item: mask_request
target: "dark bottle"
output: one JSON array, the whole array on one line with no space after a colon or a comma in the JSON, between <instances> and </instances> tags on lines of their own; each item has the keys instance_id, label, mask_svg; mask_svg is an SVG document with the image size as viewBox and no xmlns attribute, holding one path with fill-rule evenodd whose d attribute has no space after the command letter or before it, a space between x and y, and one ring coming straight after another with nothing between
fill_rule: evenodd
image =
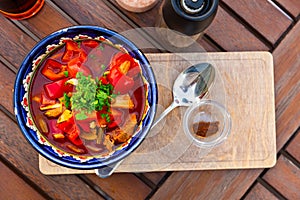
<instances>
[{"instance_id":1,"label":"dark bottle","mask_svg":"<svg viewBox=\"0 0 300 200\"><path fill-rule=\"evenodd\" d=\"M201 34L212 22L217 12L218 5L219 1L217 0L165 0L162 6L160 18L157 26L166 28L171 29L179 33L182 37L186 36L187 39L189 37L196 40ZM184 44L184 40L181 39L181 46L189 46L189 41ZM173 39L173 42L178 41L178 37L177 39Z\"/></svg>"}]
</instances>

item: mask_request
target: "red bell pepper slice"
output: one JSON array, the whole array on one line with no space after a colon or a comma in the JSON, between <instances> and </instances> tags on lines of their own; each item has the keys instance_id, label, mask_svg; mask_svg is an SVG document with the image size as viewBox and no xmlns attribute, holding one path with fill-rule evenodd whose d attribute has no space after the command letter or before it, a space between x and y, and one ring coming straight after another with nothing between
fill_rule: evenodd
<instances>
[{"instance_id":1,"label":"red bell pepper slice","mask_svg":"<svg viewBox=\"0 0 300 200\"><path fill-rule=\"evenodd\" d=\"M128 70L125 74L128 76L133 77L139 73L140 73L140 69L139 64L135 61L133 57L132 58L129 54L122 52L118 52L118 53L114 55L110 64L110 69L114 68L115 67L120 67L120 65L126 61L128 61L130 62L130 66Z\"/></svg>"},{"instance_id":2,"label":"red bell pepper slice","mask_svg":"<svg viewBox=\"0 0 300 200\"><path fill-rule=\"evenodd\" d=\"M44 89L47 96L51 99L56 99L62 97L64 93L72 92L73 90L73 86L69 84L65 84L65 83L68 79L69 78L65 78L54 82L49 83L44 85Z\"/></svg>"},{"instance_id":3,"label":"red bell pepper slice","mask_svg":"<svg viewBox=\"0 0 300 200\"><path fill-rule=\"evenodd\" d=\"M83 75L87 76L91 74L91 71L86 67L82 65L82 60L81 62L80 57L72 59L70 62L68 62L67 70L68 68L69 75L70 77L75 78L77 73L82 71Z\"/></svg>"},{"instance_id":4,"label":"red bell pepper slice","mask_svg":"<svg viewBox=\"0 0 300 200\"><path fill-rule=\"evenodd\" d=\"M80 51L80 49L78 43L72 40L66 40L64 41L66 45L66 50L69 51Z\"/></svg>"},{"instance_id":5,"label":"red bell pepper slice","mask_svg":"<svg viewBox=\"0 0 300 200\"><path fill-rule=\"evenodd\" d=\"M60 62L50 59L48 59L45 64L41 72L41 73L49 79L55 81L61 79L65 77L65 73L67 66L60 63Z\"/></svg>"},{"instance_id":6,"label":"red bell pepper slice","mask_svg":"<svg viewBox=\"0 0 300 200\"><path fill-rule=\"evenodd\" d=\"M121 94L125 94L129 92L133 87L134 86L134 82L133 78L132 78L128 76L124 75L117 81L119 82L115 83L114 88L114 92L112 93L119 94L117 93Z\"/></svg>"},{"instance_id":7,"label":"red bell pepper slice","mask_svg":"<svg viewBox=\"0 0 300 200\"><path fill-rule=\"evenodd\" d=\"M92 48L96 48L99 44L99 42L96 42L98 41L87 39L89 40L83 40L81 44L87 47Z\"/></svg>"},{"instance_id":8,"label":"red bell pepper slice","mask_svg":"<svg viewBox=\"0 0 300 200\"><path fill-rule=\"evenodd\" d=\"M79 130L75 124L74 117L72 117L66 121L62 122L57 124L57 128L64 132L69 140L70 140L70 142L77 146L81 146L83 143L79 136L80 133Z\"/></svg>"},{"instance_id":9,"label":"red bell pepper slice","mask_svg":"<svg viewBox=\"0 0 300 200\"><path fill-rule=\"evenodd\" d=\"M130 77L121 73L121 72L115 67L111 69L109 75L108 73L107 79L109 80L110 84L112 84L114 88L114 93L116 94L120 93L121 94L125 94L129 92L127 91L130 91L134 85L134 81L133 78Z\"/></svg>"},{"instance_id":10,"label":"red bell pepper slice","mask_svg":"<svg viewBox=\"0 0 300 200\"><path fill-rule=\"evenodd\" d=\"M86 60L87 56L85 52L81 49L79 48L79 44L73 41L69 40L67 40L66 42L65 40L66 46L65 51L62 57L62 61L64 62L68 62L74 58L80 57L80 59L83 63Z\"/></svg>"},{"instance_id":11,"label":"red bell pepper slice","mask_svg":"<svg viewBox=\"0 0 300 200\"><path fill-rule=\"evenodd\" d=\"M67 136L67 137L74 145L79 146L83 145L83 143L79 136L79 131L77 127L75 126L77 125L72 124L74 125L70 128L72 129L69 129L66 136Z\"/></svg>"}]
</instances>

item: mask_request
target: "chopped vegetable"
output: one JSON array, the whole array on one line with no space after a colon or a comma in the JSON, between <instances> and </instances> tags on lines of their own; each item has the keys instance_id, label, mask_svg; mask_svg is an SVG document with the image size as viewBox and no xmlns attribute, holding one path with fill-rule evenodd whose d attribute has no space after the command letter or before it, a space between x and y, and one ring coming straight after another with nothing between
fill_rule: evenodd
<instances>
[{"instance_id":1,"label":"chopped vegetable","mask_svg":"<svg viewBox=\"0 0 300 200\"><path fill-rule=\"evenodd\" d=\"M56 99L62 97L64 93L68 92L72 92L73 90L73 86L69 84L65 84L68 79L66 78L53 82L49 83L45 85L44 86L45 91L48 97L53 100L54 99Z\"/></svg>"},{"instance_id":2,"label":"chopped vegetable","mask_svg":"<svg viewBox=\"0 0 300 200\"><path fill-rule=\"evenodd\" d=\"M48 134L49 131L48 126L44 119L40 118L38 120L39 125L41 129L44 134Z\"/></svg>"},{"instance_id":3,"label":"chopped vegetable","mask_svg":"<svg viewBox=\"0 0 300 200\"><path fill-rule=\"evenodd\" d=\"M77 147L78 146L76 146L69 144L66 146L71 150L79 154L84 154L85 152L85 150Z\"/></svg>"},{"instance_id":4,"label":"chopped vegetable","mask_svg":"<svg viewBox=\"0 0 300 200\"><path fill-rule=\"evenodd\" d=\"M119 144L126 142L134 133L135 129L142 117L145 105L145 93L144 81L141 75L139 75L141 71L139 63L128 53L118 46L114 46L111 42L106 42L105 38L95 39L90 39L84 36L80 36L77 40L65 39L61 40L66 45L59 45L57 49L42 61L41 69L36 74L38 81L32 87L32 95L31 99L33 111L33 116L38 116L37 120L40 131L52 142L64 151L82 156L100 154L104 155L118 148ZM48 79L46 84L42 82L46 78Z\"/></svg>"},{"instance_id":5,"label":"chopped vegetable","mask_svg":"<svg viewBox=\"0 0 300 200\"><path fill-rule=\"evenodd\" d=\"M49 79L55 81L64 78L65 76L67 66L62 64L57 61L50 59L48 59L45 64L41 72L45 76Z\"/></svg>"},{"instance_id":6,"label":"chopped vegetable","mask_svg":"<svg viewBox=\"0 0 300 200\"><path fill-rule=\"evenodd\" d=\"M111 105L114 108L133 109L134 108L134 104L132 100L129 95L130 94L126 94L124 95L119 95L116 97Z\"/></svg>"},{"instance_id":7,"label":"chopped vegetable","mask_svg":"<svg viewBox=\"0 0 300 200\"><path fill-rule=\"evenodd\" d=\"M73 117L72 112L69 110L65 110L62 114L62 116L61 114L57 121L58 124L66 121Z\"/></svg>"},{"instance_id":8,"label":"chopped vegetable","mask_svg":"<svg viewBox=\"0 0 300 200\"><path fill-rule=\"evenodd\" d=\"M62 108L62 104L58 104L61 106L59 107L54 109L48 110L44 113L47 117L51 118L55 118L61 115L63 110Z\"/></svg>"},{"instance_id":9,"label":"chopped vegetable","mask_svg":"<svg viewBox=\"0 0 300 200\"><path fill-rule=\"evenodd\" d=\"M71 99L68 95L67 93L64 93L62 102L63 102L66 108L69 108L71 103L71 100L69 99Z\"/></svg>"},{"instance_id":10,"label":"chopped vegetable","mask_svg":"<svg viewBox=\"0 0 300 200\"><path fill-rule=\"evenodd\" d=\"M129 118L128 118L123 126L114 130L112 133L112 137L115 142L116 140L116 143L122 143L127 141L132 135L137 122L137 119L135 114L130 114Z\"/></svg>"},{"instance_id":11,"label":"chopped vegetable","mask_svg":"<svg viewBox=\"0 0 300 200\"><path fill-rule=\"evenodd\" d=\"M53 138L57 140L64 139L65 137L63 133L55 133L54 135L53 133Z\"/></svg>"},{"instance_id":12,"label":"chopped vegetable","mask_svg":"<svg viewBox=\"0 0 300 200\"><path fill-rule=\"evenodd\" d=\"M63 106L59 103L54 103L56 104L46 105L42 105L40 106L40 110L45 111L46 110L57 109L55 108L60 108Z\"/></svg>"}]
</instances>

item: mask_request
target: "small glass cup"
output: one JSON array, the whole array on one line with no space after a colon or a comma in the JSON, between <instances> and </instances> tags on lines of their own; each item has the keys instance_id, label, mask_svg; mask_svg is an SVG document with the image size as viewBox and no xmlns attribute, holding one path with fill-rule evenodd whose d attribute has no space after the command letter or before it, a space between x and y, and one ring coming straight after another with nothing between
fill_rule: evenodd
<instances>
[{"instance_id":1,"label":"small glass cup","mask_svg":"<svg viewBox=\"0 0 300 200\"><path fill-rule=\"evenodd\" d=\"M231 130L231 119L230 115L227 111L224 106L217 102L212 100L199 100L189 107L186 112L183 119L183 125L184 131L188 138L191 139L194 144L200 147L209 148L215 147L225 141L229 135Z\"/></svg>"},{"instance_id":2,"label":"small glass cup","mask_svg":"<svg viewBox=\"0 0 300 200\"><path fill-rule=\"evenodd\" d=\"M0 3L0 13L5 16L9 18L18 20L25 19L31 17L37 13L42 7L44 4L44 0L1 0Z\"/></svg>"}]
</instances>

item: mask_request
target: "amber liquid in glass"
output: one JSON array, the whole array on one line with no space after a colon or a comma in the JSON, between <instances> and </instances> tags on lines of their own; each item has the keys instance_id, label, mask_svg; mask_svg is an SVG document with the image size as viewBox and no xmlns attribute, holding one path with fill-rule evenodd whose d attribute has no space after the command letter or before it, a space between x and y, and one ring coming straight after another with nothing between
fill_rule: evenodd
<instances>
[{"instance_id":1,"label":"amber liquid in glass","mask_svg":"<svg viewBox=\"0 0 300 200\"><path fill-rule=\"evenodd\" d=\"M7 17L8 17L12 19L18 19L16 20L24 19L28 18L36 14L42 7L44 3L44 0L0 0L0 13Z\"/></svg>"}]
</instances>

